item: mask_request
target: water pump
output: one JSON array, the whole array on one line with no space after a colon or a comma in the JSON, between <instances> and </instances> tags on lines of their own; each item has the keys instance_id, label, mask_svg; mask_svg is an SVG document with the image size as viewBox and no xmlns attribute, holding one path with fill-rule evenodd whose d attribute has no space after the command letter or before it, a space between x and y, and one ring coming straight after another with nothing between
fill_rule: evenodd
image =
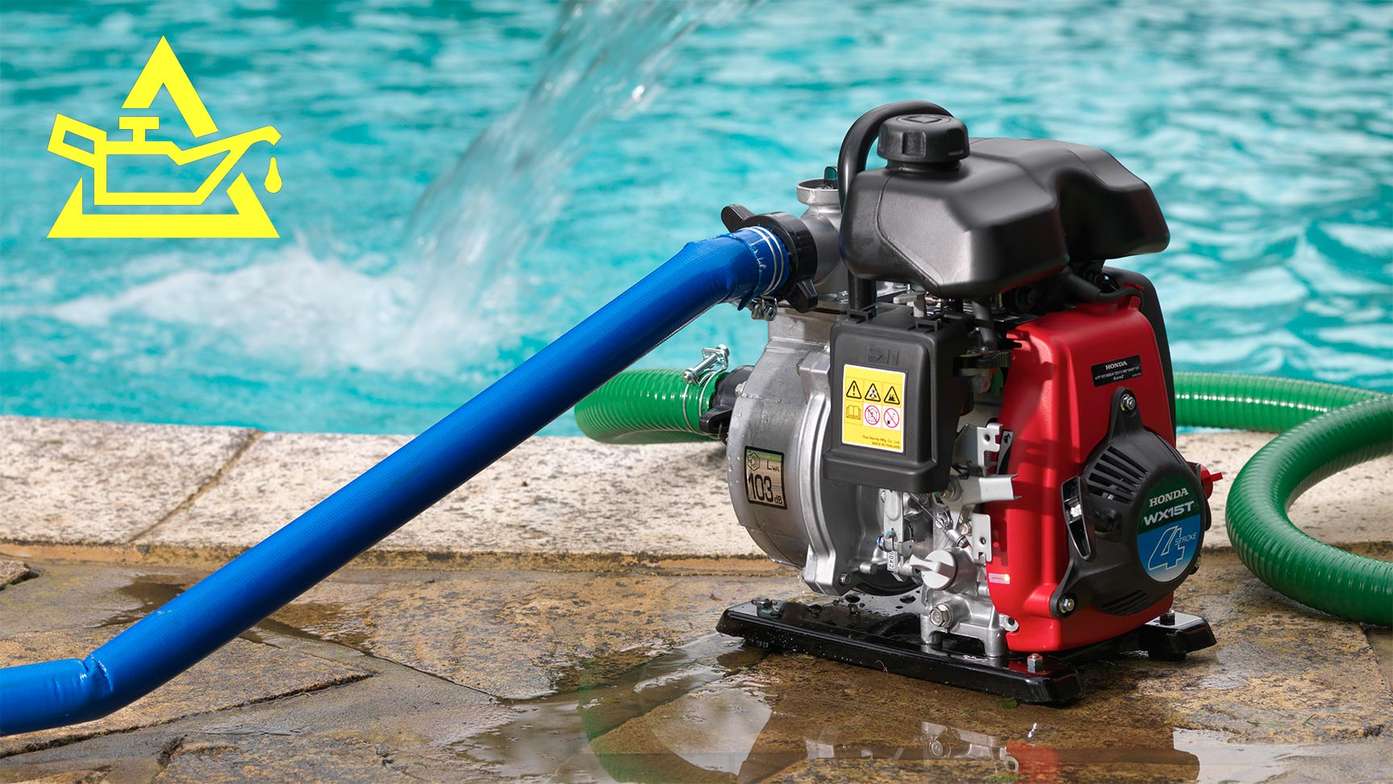
<instances>
[{"instance_id":1,"label":"water pump","mask_svg":"<svg viewBox=\"0 0 1393 784\"><path fill-rule=\"evenodd\" d=\"M1151 189L1103 150L1055 140L969 139L965 125L936 104L909 102L881 107L859 118L844 140L836 169L797 186L804 215L757 215L734 205L723 214L728 230L761 225L804 250L804 276L783 299L753 310L768 321L769 341L757 363L721 377L701 426L726 440L729 489L738 521L771 559L795 568L823 601L757 600L728 609L719 630L767 648L798 651L1035 702L1066 702L1081 693L1075 664L1090 657L1134 650L1170 660L1215 643L1205 620L1172 610L1173 591L1196 569L1210 516L1207 499L1215 477L1175 449L1175 395L1165 327L1154 289L1143 275L1108 265L1112 259L1162 250L1170 235ZM887 166L864 170L872 143Z\"/></svg>"}]
</instances>

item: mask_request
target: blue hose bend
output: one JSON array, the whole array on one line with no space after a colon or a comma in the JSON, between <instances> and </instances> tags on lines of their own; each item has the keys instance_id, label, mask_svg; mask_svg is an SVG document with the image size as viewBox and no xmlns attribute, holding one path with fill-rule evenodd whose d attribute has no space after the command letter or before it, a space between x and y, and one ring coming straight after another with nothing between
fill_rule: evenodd
<instances>
[{"instance_id":1,"label":"blue hose bend","mask_svg":"<svg viewBox=\"0 0 1393 784\"><path fill-rule=\"evenodd\" d=\"M112 639L83 660L69 659L0 669L0 734L25 732L98 718L130 703L163 684L296 597L448 494L709 308L724 301L742 305L776 291L791 275L787 251L770 232L753 227L688 245L661 266L511 372L369 470L264 540Z\"/></svg>"}]
</instances>

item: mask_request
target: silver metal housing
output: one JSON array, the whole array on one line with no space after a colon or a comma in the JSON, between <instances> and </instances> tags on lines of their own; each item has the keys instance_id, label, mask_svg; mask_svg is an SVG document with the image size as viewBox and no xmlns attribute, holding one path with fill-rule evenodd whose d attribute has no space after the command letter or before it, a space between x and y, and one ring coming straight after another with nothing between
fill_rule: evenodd
<instances>
[{"instance_id":1,"label":"silver metal housing","mask_svg":"<svg viewBox=\"0 0 1393 784\"><path fill-rule=\"evenodd\" d=\"M773 560L800 568L810 589L835 596L847 592L839 578L873 553L878 520L867 526L861 523L862 510L857 504L855 487L828 483L821 480L822 442L830 409L828 340L834 316L814 313L802 315L782 312L769 324L769 341L748 379L743 383L732 414L727 451L728 481L736 515L755 541ZM746 491L746 447L783 453L784 509L750 501Z\"/></svg>"}]
</instances>

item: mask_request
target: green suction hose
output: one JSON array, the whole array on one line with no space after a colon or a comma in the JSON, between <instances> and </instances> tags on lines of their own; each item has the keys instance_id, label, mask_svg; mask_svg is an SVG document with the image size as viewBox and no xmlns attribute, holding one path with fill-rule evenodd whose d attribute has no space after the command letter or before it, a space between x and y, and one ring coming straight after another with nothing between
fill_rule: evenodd
<instances>
[{"instance_id":1,"label":"green suction hose","mask_svg":"<svg viewBox=\"0 0 1393 784\"><path fill-rule=\"evenodd\" d=\"M1362 557L1312 539L1292 523L1285 510L1310 485L1342 469L1393 452L1393 396L1331 384L1249 375L1180 372L1174 376L1179 425L1282 433L1261 449L1242 469L1230 489L1227 507L1228 536L1242 561L1264 582L1295 600L1345 619L1393 626L1393 563ZM608 443L634 444L710 440L698 424L724 374L714 374L691 384L676 370L643 370L621 373L575 407L577 422L587 436Z\"/></svg>"},{"instance_id":2,"label":"green suction hose","mask_svg":"<svg viewBox=\"0 0 1393 784\"><path fill-rule=\"evenodd\" d=\"M629 370L617 375L575 406L576 423L585 435L599 442L617 444L643 444L706 441L715 438L699 429L700 418L710 405L718 384L727 374L723 372L711 373L689 383L681 370Z\"/></svg>"},{"instance_id":3,"label":"green suction hose","mask_svg":"<svg viewBox=\"0 0 1393 784\"><path fill-rule=\"evenodd\" d=\"M1302 532L1288 517L1286 509L1305 489L1337 471L1393 452L1393 396L1322 383L1253 376L1206 373L1177 373L1176 380L1178 419L1184 425L1284 432L1259 450L1240 472L1229 492L1226 515L1230 540L1243 563L1268 585L1293 599L1341 618L1393 626L1393 563L1359 556L1321 542Z\"/></svg>"},{"instance_id":4,"label":"green suction hose","mask_svg":"<svg viewBox=\"0 0 1393 784\"><path fill-rule=\"evenodd\" d=\"M1283 432L1320 415L1366 400L1383 397L1382 393L1325 383L1254 375L1199 372L1180 372L1175 374L1178 424L1183 426L1210 427L1267 432Z\"/></svg>"}]
</instances>

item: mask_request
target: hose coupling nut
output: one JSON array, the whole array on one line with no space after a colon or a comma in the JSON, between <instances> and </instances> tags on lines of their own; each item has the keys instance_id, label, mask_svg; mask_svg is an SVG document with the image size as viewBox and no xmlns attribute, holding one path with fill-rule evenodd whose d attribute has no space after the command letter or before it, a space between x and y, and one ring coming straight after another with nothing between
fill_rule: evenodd
<instances>
[{"instance_id":1,"label":"hose coupling nut","mask_svg":"<svg viewBox=\"0 0 1393 784\"><path fill-rule=\"evenodd\" d=\"M818 295L813 280L818 264L816 243L813 233L801 219L782 212L758 214L739 204L732 204L722 208L721 219L728 232L755 227L763 229L774 235L787 250L792 268L786 281L769 295L774 301L783 300L799 312L807 312L816 305Z\"/></svg>"}]
</instances>

